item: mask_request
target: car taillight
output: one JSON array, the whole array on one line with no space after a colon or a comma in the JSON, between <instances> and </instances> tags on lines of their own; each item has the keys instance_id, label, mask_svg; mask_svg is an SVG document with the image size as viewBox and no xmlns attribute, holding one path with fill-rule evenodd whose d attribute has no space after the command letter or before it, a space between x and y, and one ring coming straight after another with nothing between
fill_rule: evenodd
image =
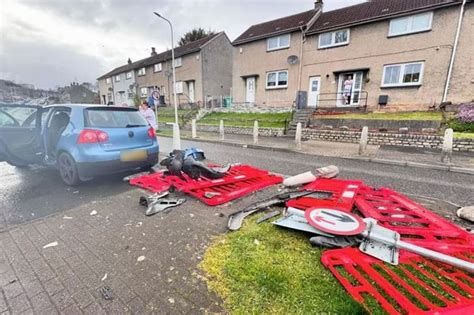
<instances>
[{"instance_id":1,"label":"car taillight","mask_svg":"<svg viewBox=\"0 0 474 315\"><path fill-rule=\"evenodd\" d=\"M87 129L83 129L79 135L77 142L78 144L95 143L102 143L107 142L109 138L107 133L99 130Z\"/></svg>"},{"instance_id":2,"label":"car taillight","mask_svg":"<svg viewBox=\"0 0 474 315\"><path fill-rule=\"evenodd\" d=\"M148 136L151 138L155 138L156 136L155 129L152 127L151 126L148 130Z\"/></svg>"}]
</instances>

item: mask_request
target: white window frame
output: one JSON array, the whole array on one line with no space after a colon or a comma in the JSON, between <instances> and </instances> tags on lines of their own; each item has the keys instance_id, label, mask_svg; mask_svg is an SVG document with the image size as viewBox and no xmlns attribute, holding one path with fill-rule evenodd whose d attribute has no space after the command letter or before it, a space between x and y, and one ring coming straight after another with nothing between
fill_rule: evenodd
<instances>
[{"instance_id":1,"label":"white window frame","mask_svg":"<svg viewBox=\"0 0 474 315\"><path fill-rule=\"evenodd\" d=\"M148 97L148 89L147 87L143 87L141 88L140 89L140 93L141 97ZM146 91L145 93L143 92Z\"/></svg>"},{"instance_id":2,"label":"white window frame","mask_svg":"<svg viewBox=\"0 0 474 315\"><path fill-rule=\"evenodd\" d=\"M120 73L118 76L117 74L114 78L115 82L120 82Z\"/></svg>"},{"instance_id":3,"label":"white window frame","mask_svg":"<svg viewBox=\"0 0 474 315\"><path fill-rule=\"evenodd\" d=\"M330 32L327 32L319 34L318 39L318 48L321 49L340 46L347 45L350 43L350 28L346 28L348 29L341 29ZM342 31L347 31L347 41L339 43L335 43L336 33ZM331 43L327 45L321 45L321 39L322 35L326 35L327 34L331 34Z\"/></svg>"},{"instance_id":4,"label":"white window frame","mask_svg":"<svg viewBox=\"0 0 474 315\"><path fill-rule=\"evenodd\" d=\"M132 71L130 71L126 73L126 78L127 80L132 78L133 74L132 75Z\"/></svg>"},{"instance_id":5,"label":"white window frame","mask_svg":"<svg viewBox=\"0 0 474 315\"><path fill-rule=\"evenodd\" d=\"M139 69L138 72L138 76L142 76L146 75L146 67L143 67Z\"/></svg>"},{"instance_id":6,"label":"white window frame","mask_svg":"<svg viewBox=\"0 0 474 315\"><path fill-rule=\"evenodd\" d=\"M276 89L287 88L288 86L288 82L289 78L288 74L288 70L280 70L276 71L273 71L267 72L266 77L266 89ZM281 73L286 73L287 77L286 85L279 85L279 74ZM276 74L276 82L275 86L269 86L268 83L268 79L270 75L271 74Z\"/></svg>"},{"instance_id":7,"label":"white window frame","mask_svg":"<svg viewBox=\"0 0 474 315\"><path fill-rule=\"evenodd\" d=\"M175 88L176 94L183 94L183 92L184 82L182 81L179 81L175 82Z\"/></svg>"},{"instance_id":8,"label":"white window frame","mask_svg":"<svg viewBox=\"0 0 474 315\"><path fill-rule=\"evenodd\" d=\"M423 81L424 73L424 62L422 61L418 61L416 62L401 63L395 64L390 64L384 65L382 79L381 83L381 87L396 87L417 86L421 86ZM412 82L404 83L403 81L403 77L405 73L405 68L410 65L414 65L415 64L419 64L421 65L420 72L420 77L418 82ZM387 67L392 67L394 66L401 66L400 71L399 78L397 83L390 83L388 84L384 83L385 79L386 71Z\"/></svg>"},{"instance_id":9,"label":"white window frame","mask_svg":"<svg viewBox=\"0 0 474 315\"><path fill-rule=\"evenodd\" d=\"M180 57L176 58L174 60L174 66L175 68L183 66L182 65L182 58Z\"/></svg>"},{"instance_id":10,"label":"white window frame","mask_svg":"<svg viewBox=\"0 0 474 315\"><path fill-rule=\"evenodd\" d=\"M157 72L161 72L162 70L162 63L156 63L158 64L154 64L154 70L155 74Z\"/></svg>"},{"instance_id":11,"label":"white window frame","mask_svg":"<svg viewBox=\"0 0 474 315\"><path fill-rule=\"evenodd\" d=\"M112 80L110 77L108 78L106 78L106 84L111 84Z\"/></svg>"},{"instance_id":12,"label":"white window frame","mask_svg":"<svg viewBox=\"0 0 474 315\"><path fill-rule=\"evenodd\" d=\"M272 51L289 48L291 44L291 34L287 33L289 34L285 34L277 36L272 37L267 39L267 53L268 51ZM273 48L269 48L270 40L277 39L278 43L277 47ZM280 42L281 42L281 38L284 36L287 36L288 38L288 45L286 45L282 46Z\"/></svg>"},{"instance_id":13,"label":"white window frame","mask_svg":"<svg viewBox=\"0 0 474 315\"><path fill-rule=\"evenodd\" d=\"M431 12L426 12L418 14L397 18L390 20L389 31L388 37L400 36L405 35L417 33L421 32L430 31L432 28L433 15L433 11L429 11ZM413 20L417 17L422 16L425 15L429 15L429 26L426 28L421 29L413 30ZM400 20L406 20L407 25L408 23L407 31L398 33L394 33L392 30L392 26L394 22L398 21L402 21Z\"/></svg>"}]
</instances>

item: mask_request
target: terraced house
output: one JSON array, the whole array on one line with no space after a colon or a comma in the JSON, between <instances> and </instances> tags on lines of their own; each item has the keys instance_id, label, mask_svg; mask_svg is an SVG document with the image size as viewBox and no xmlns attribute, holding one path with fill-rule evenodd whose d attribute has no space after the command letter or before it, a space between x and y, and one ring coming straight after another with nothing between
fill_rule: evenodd
<instances>
[{"instance_id":1,"label":"terraced house","mask_svg":"<svg viewBox=\"0 0 474 315\"><path fill-rule=\"evenodd\" d=\"M232 47L230 41L224 32L220 32L179 47L175 48L176 90L179 103L203 103L206 98L225 96L230 94L232 79ZM171 49L158 54L152 47L151 55L147 58L134 62L129 61L126 65L121 66L105 74L98 78L101 102L105 104L111 101L115 104L119 105L123 104L132 105L136 94L140 100L146 99L154 90L159 90L166 104L173 104L173 96L171 54Z\"/></svg>"},{"instance_id":2,"label":"terraced house","mask_svg":"<svg viewBox=\"0 0 474 315\"><path fill-rule=\"evenodd\" d=\"M292 106L299 90L301 103L314 108L359 107L366 106L370 109L403 110L427 109L444 101L461 102L474 100L473 26L474 22L474 2L458 0L375 0L324 13L322 1L316 1L313 10L252 26L234 41L233 78L233 92L234 102L273 106Z\"/></svg>"}]
</instances>

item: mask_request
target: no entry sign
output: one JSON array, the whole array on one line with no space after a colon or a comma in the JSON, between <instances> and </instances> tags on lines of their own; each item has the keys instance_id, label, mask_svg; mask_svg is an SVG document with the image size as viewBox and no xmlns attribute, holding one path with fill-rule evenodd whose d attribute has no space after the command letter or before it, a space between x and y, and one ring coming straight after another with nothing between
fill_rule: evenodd
<instances>
[{"instance_id":1,"label":"no entry sign","mask_svg":"<svg viewBox=\"0 0 474 315\"><path fill-rule=\"evenodd\" d=\"M317 229L330 234L339 235L356 235L361 233L365 228L365 222L359 217L352 214L333 209L319 208L310 208L305 211L305 217L309 224Z\"/></svg>"}]
</instances>

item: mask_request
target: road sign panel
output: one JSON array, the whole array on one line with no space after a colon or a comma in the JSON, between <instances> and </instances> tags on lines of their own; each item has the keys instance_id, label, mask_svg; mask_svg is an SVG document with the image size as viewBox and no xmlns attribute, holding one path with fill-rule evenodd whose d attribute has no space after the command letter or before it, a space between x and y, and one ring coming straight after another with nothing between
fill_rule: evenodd
<instances>
[{"instance_id":1,"label":"road sign panel","mask_svg":"<svg viewBox=\"0 0 474 315\"><path fill-rule=\"evenodd\" d=\"M305 211L305 217L310 225L311 225L317 229L330 234L339 235L356 235L364 231L366 225L364 221L359 217L350 213L345 212L333 209L323 208L310 208Z\"/></svg>"}]
</instances>

